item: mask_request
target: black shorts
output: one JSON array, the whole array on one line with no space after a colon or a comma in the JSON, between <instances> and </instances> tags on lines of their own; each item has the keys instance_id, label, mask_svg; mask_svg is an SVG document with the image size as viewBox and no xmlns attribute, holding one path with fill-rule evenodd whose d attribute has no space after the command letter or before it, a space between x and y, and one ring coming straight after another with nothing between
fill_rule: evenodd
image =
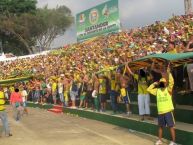
<instances>
[{"instance_id":1,"label":"black shorts","mask_svg":"<svg viewBox=\"0 0 193 145\"><path fill-rule=\"evenodd\" d=\"M174 127L175 123L175 118L174 120L173 112L169 112L164 114L159 114L158 117L158 125L161 127Z\"/></svg>"},{"instance_id":2,"label":"black shorts","mask_svg":"<svg viewBox=\"0 0 193 145\"><path fill-rule=\"evenodd\" d=\"M88 104L89 102L92 98L92 91L87 91L85 96L85 100Z\"/></svg>"},{"instance_id":3,"label":"black shorts","mask_svg":"<svg viewBox=\"0 0 193 145\"><path fill-rule=\"evenodd\" d=\"M105 94L99 94L99 98L101 103L105 103L106 101L107 95Z\"/></svg>"}]
</instances>

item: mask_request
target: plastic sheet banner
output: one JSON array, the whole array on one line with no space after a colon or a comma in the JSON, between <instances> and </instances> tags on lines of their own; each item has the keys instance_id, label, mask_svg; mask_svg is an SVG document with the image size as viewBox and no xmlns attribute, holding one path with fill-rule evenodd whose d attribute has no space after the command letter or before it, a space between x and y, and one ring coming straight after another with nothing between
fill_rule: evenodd
<instances>
[{"instance_id":1,"label":"plastic sheet banner","mask_svg":"<svg viewBox=\"0 0 193 145\"><path fill-rule=\"evenodd\" d=\"M193 64L188 64L187 66L187 70L189 78L190 87L193 92Z\"/></svg>"},{"instance_id":2,"label":"plastic sheet banner","mask_svg":"<svg viewBox=\"0 0 193 145\"><path fill-rule=\"evenodd\" d=\"M177 67L181 65L188 64L192 64L193 62L193 52L188 52L190 53L180 53L174 54L166 53L150 55L144 57L129 63L130 68L134 70L139 70L140 68L147 67L151 67L152 63L155 62L155 63L160 65L160 66L164 65L169 62L170 62L173 67Z\"/></svg>"},{"instance_id":3,"label":"plastic sheet banner","mask_svg":"<svg viewBox=\"0 0 193 145\"><path fill-rule=\"evenodd\" d=\"M23 77L18 77L4 80L0 80L0 85L6 84L10 84L18 82L27 81L31 79L32 79L33 76L27 76Z\"/></svg>"},{"instance_id":4,"label":"plastic sheet banner","mask_svg":"<svg viewBox=\"0 0 193 145\"><path fill-rule=\"evenodd\" d=\"M118 6L118 0L111 0L107 2L106 2L94 7L79 13L76 16L76 22L77 36L77 40L78 42L81 41L94 37L101 35L110 33L114 32L118 32L120 29L119 9Z\"/></svg>"}]
</instances>

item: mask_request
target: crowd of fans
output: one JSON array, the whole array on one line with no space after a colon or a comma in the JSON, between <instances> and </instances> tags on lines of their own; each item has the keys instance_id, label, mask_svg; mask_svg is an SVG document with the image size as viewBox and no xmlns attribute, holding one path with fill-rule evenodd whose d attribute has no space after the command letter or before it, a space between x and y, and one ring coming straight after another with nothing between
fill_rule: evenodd
<instances>
[{"instance_id":1,"label":"crowd of fans","mask_svg":"<svg viewBox=\"0 0 193 145\"><path fill-rule=\"evenodd\" d=\"M19 59L12 61L8 61L0 62L0 80L30 75L34 74L34 78L28 82L24 82L15 84L18 88L27 90L29 94L28 100L38 103L63 103L63 105L68 106L71 99L72 106L86 107L87 108L90 103L97 110L105 110L107 97L112 93L122 94L126 94L121 88L128 88L128 82L132 83L136 83L131 75L127 72L126 68L117 67L115 70L97 74L97 72L118 66L127 64L127 63L147 55L162 53L178 53L192 51L193 39L193 15L187 15L185 16L175 16L166 22L161 22L157 21L156 23L149 26L129 30L111 34L90 39L84 42L73 44L52 52L47 55L40 55L30 59L29 58ZM14 86L5 87L4 91L7 97L9 93L13 91ZM76 104L77 96L80 100L80 104ZM97 94L100 94L100 99L97 99ZM127 106L127 112L130 112L129 106ZM124 100L127 105L128 100ZM115 93L111 91L115 89ZM112 107L116 110L116 106Z\"/></svg>"}]
</instances>

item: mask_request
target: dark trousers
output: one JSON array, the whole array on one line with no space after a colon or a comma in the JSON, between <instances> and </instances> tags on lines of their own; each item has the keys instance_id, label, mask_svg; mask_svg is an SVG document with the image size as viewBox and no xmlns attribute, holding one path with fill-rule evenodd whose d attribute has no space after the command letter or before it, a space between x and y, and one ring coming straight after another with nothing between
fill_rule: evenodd
<instances>
[{"instance_id":1,"label":"dark trousers","mask_svg":"<svg viewBox=\"0 0 193 145\"><path fill-rule=\"evenodd\" d=\"M116 91L111 90L113 91L110 92L111 106L114 112L116 112L118 108L117 105L117 96L118 96Z\"/></svg>"}]
</instances>

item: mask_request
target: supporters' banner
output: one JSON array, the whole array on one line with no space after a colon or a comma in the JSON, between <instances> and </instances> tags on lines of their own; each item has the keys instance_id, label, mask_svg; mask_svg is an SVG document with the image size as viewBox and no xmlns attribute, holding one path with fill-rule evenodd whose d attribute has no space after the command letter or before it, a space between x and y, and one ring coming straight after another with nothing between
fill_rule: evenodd
<instances>
[{"instance_id":1,"label":"supporters' banner","mask_svg":"<svg viewBox=\"0 0 193 145\"><path fill-rule=\"evenodd\" d=\"M5 84L10 84L18 82L28 81L28 80L32 79L33 76L25 76L25 77L11 78L13 79L0 80L0 85Z\"/></svg>"},{"instance_id":2,"label":"supporters' banner","mask_svg":"<svg viewBox=\"0 0 193 145\"><path fill-rule=\"evenodd\" d=\"M189 78L190 86L190 87L193 92L193 64L188 64L187 66L187 70Z\"/></svg>"},{"instance_id":3,"label":"supporters' banner","mask_svg":"<svg viewBox=\"0 0 193 145\"><path fill-rule=\"evenodd\" d=\"M77 37L77 41L82 41L87 39L93 37L104 34L107 34L113 32L118 32L120 29L119 9L118 6L118 0L112 0L107 2L106 2L90 9L84 11L76 15L76 21Z\"/></svg>"},{"instance_id":4,"label":"supporters' banner","mask_svg":"<svg viewBox=\"0 0 193 145\"><path fill-rule=\"evenodd\" d=\"M129 63L130 68L134 70L137 70L144 67L151 67L152 63L154 62L160 65L164 65L168 62L170 62L173 67L177 67L181 65L193 63L193 52L188 52L190 53L180 53L174 54L166 53L150 55L144 57Z\"/></svg>"}]
</instances>

